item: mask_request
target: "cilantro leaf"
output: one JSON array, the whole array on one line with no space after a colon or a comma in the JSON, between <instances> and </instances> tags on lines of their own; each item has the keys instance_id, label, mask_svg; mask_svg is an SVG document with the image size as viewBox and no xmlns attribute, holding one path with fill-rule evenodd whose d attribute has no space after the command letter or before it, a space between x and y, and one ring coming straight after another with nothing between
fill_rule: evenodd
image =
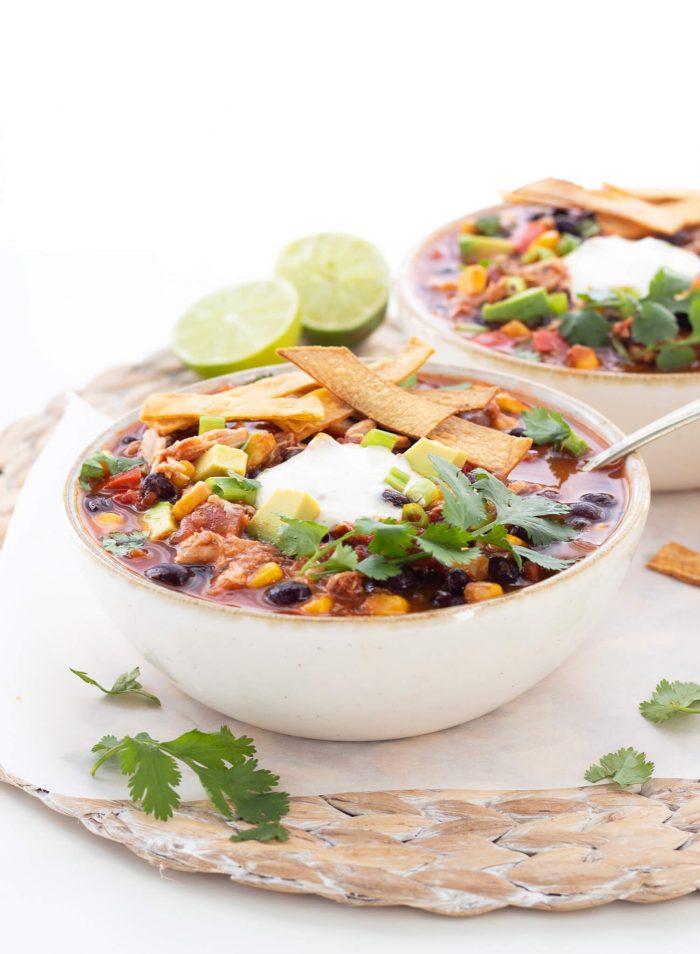
<instances>
[{"instance_id":1,"label":"cilantro leaf","mask_svg":"<svg viewBox=\"0 0 700 954\"><path fill-rule=\"evenodd\" d=\"M610 779L619 784L621 788L643 783L652 775L655 763L646 761L646 755L629 747L620 749L616 752L607 754L601 757L598 763L590 766L585 774L586 781L595 782L605 779Z\"/></svg>"},{"instance_id":2,"label":"cilantro leaf","mask_svg":"<svg viewBox=\"0 0 700 954\"><path fill-rule=\"evenodd\" d=\"M333 573L356 570L358 560L357 556L353 548L339 540L335 547L330 551L330 555L316 567L315 575L319 576Z\"/></svg>"},{"instance_id":3,"label":"cilantro leaf","mask_svg":"<svg viewBox=\"0 0 700 954\"><path fill-rule=\"evenodd\" d=\"M633 321L631 331L633 340L648 347L655 345L662 341L674 338L679 332L678 322L674 314L665 306L655 301L645 300L641 305L639 313Z\"/></svg>"},{"instance_id":4,"label":"cilantro leaf","mask_svg":"<svg viewBox=\"0 0 700 954\"><path fill-rule=\"evenodd\" d=\"M131 557L134 552L144 549L143 545L147 539L148 535L145 531L134 530L128 532L116 531L102 538L102 546L109 552L117 556L127 557Z\"/></svg>"},{"instance_id":5,"label":"cilantro leaf","mask_svg":"<svg viewBox=\"0 0 700 954\"><path fill-rule=\"evenodd\" d=\"M263 840L284 839L279 821L289 810L289 800L286 793L274 790L279 780L277 776L258 765L252 740L245 736L237 739L225 725L216 732L207 733L194 729L170 741L160 742L143 733L118 739L113 736L104 736L91 750L100 754L92 769L93 776L103 763L116 756L122 773L128 777L131 797L141 802L144 811L162 820L169 819L181 802L177 789L181 779L178 762L185 764L197 775L211 802L227 818L237 817L261 827L257 834L250 830L241 841L259 837Z\"/></svg>"},{"instance_id":6,"label":"cilantro leaf","mask_svg":"<svg viewBox=\"0 0 700 954\"><path fill-rule=\"evenodd\" d=\"M513 348L513 354L518 357L524 360L538 363L542 363L542 357L540 353L530 348L522 346Z\"/></svg>"},{"instance_id":7,"label":"cilantro leaf","mask_svg":"<svg viewBox=\"0 0 700 954\"><path fill-rule=\"evenodd\" d=\"M700 702L700 685L692 682L669 681L664 679L659 682L649 700L640 703L640 712L647 719L656 723L662 723L682 713L700 714L700 708L694 707L692 704Z\"/></svg>"},{"instance_id":8,"label":"cilantro leaf","mask_svg":"<svg viewBox=\"0 0 700 954\"><path fill-rule=\"evenodd\" d=\"M479 234L494 237L501 236L504 234L499 216L485 216L476 220L475 224L476 232Z\"/></svg>"},{"instance_id":9,"label":"cilantro leaf","mask_svg":"<svg viewBox=\"0 0 700 954\"><path fill-rule=\"evenodd\" d=\"M408 523L396 523L392 521L380 521L367 517L362 517L356 521L355 528L358 533L373 535L368 547L371 554L381 554L387 557L401 557L406 555L417 533L416 527Z\"/></svg>"},{"instance_id":10,"label":"cilantro leaf","mask_svg":"<svg viewBox=\"0 0 700 954\"><path fill-rule=\"evenodd\" d=\"M568 312L562 316L559 330L564 338L572 344L578 344L594 348L606 346L610 336L611 326L607 319L596 310L588 309L581 310Z\"/></svg>"},{"instance_id":11,"label":"cilantro leaf","mask_svg":"<svg viewBox=\"0 0 700 954\"><path fill-rule=\"evenodd\" d=\"M285 525L281 530L275 542L284 555L294 558L310 556L318 551L321 541L329 531L327 527L313 521L281 516L281 520Z\"/></svg>"},{"instance_id":12,"label":"cilantro leaf","mask_svg":"<svg viewBox=\"0 0 700 954\"><path fill-rule=\"evenodd\" d=\"M688 311L688 299L677 300L677 296L687 292L690 287L690 281L682 276L666 268L661 268L654 276L649 285L647 299L662 304L670 311L683 313Z\"/></svg>"},{"instance_id":13,"label":"cilantro leaf","mask_svg":"<svg viewBox=\"0 0 700 954\"><path fill-rule=\"evenodd\" d=\"M144 467L147 461L140 457L129 458L115 456L108 452L102 451L96 451L83 460L79 474L79 483L84 490L90 490L93 482L104 479L107 475L114 475L132 469L137 466Z\"/></svg>"},{"instance_id":14,"label":"cilantro leaf","mask_svg":"<svg viewBox=\"0 0 700 954\"><path fill-rule=\"evenodd\" d=\"M389 560L381 554L372 554L361 561L357 564L356 569L371 579L382 581L389 579L396 576L401 572L402 564L400 560L393 562Z\"/></svg>"},{"instance_id":15,"label":"cilantro leaf","mask_svg":"<svg viewBox=\"0 0 700 954\"><path fill-rule=\"evenodd\" d=\"M693 347L682 342L677 343L679 344L667 343L661 346L655 362L658 369L665 372L683 371L691 367L697 358L696 350Z\"/></svg>"},{"instance_id":16,"label":"cilantro leaf","mask_svg":"<svg viewBox=\"0 0 700 954\"><path fill-rule=\"evenodd\" d=\"M478 469L473 472L477 478L476 486L481 494L493 503L496 509L496 522L502 525L522 528L537 547L551 543L569 540L578 535L573 527L550 518L568 514L569 506L545 497L536 495L521 497L511 491L499 480L483 469Z\"/></svg>"},{"instance_id":17,"label":"cilantro leaf","mask_svg":"<svg viewBox=\"0 0 700 954\"><path fill-rule=\"evenodd\" d=\"M559 413L540 407L535 407L522 414L525 435L531 438L535 444L553 444L575 456L581 456L588 448L586 441L577 434Z\"/></svg>"},{"instance_id":18,"label":"cilantro leaf","mask_svg":"<svg viewBox=\"0 0 700 954\"><path fill-rule=\"evenodd\" d=\"M277 822L263 822L253 827L239 832L230 838L232 842L241 842L251 840L256 840L262 842L268 842L273 840L282 841L288 840L289 836L289 831Z\"/></svg>"},{"instance_id":19,"label":"cilantro leaf","mask_svg":"<svg viewBox=\"0 0 700 954\"><path fill-rule=\"evenodd\" d=\"M438 483L443 493L443 517L446 522L462 530L467 530L483 522L487 516L484 501L468 478L455 465L436 455L430 454L429 459L438 476Z\"/></svg>"},{"instance_id":20,"label":"cilantro leaf","mask_svg":"<svg viewBox=\"0 0 700 954\"><path fill-rule=\"evenodd\" d=\"M447 566L461 565L469 562L481 553L478 547L466 548L472 539L471 535L458 527L442 523L435 523L429 525L424 532L416 541L420 549L425 553Z\"/></svg>"},{"instance_id":21,"label":"cilantro leaf","mask_svg":"<svg viewBox=\"0 0 700 954\"><path fill-rule=\"evenodd\" d=\"M526 547L519 545L512 545L512 551L522 559L526 559L536 564L544 569L558 571L562 570L578 561L571 559L564 559Z\"/></svg>"},{"instance_id":22,"label":"cilantro leaf","mask_svg":"<svg viewBox=\"0 0 700 954\"><path fill-rule=\"evenodd\" d=\"M138 679L140 675L140 669L137 665L132 671L120 674L115 680L111 689L104 687L85 672L70 668L70 671L86 683L94 686L108 696L127 695L137 695L157 705L161 705L160 700L154 695L144 690Z\"/></svg>"}]
</instances>

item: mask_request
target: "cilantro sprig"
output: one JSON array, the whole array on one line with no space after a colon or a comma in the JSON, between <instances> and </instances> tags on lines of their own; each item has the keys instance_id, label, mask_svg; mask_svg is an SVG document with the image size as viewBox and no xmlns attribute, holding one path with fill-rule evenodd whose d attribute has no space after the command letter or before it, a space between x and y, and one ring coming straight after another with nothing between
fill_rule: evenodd
<instances>
[{"instance_id":1,"label":"cilantro sprig","mask_svg":"<svg viewBox=\"0 0 700 954\"><path fill-rule=\"evenodd\" d=\"M590 766L585 773L585 779L593 783L604 780L610 780L617 783L622 789L633 785L644 784L654 771L654 763L647 760L645 753L638 751L629 746L607 754L601 757L598 762Z\"/></svg>"},{"instance_id":2,"label":"cilantro sprig","mask_svg":"<svg viewBox=\"0 0 700 954\"><path fill-rule=\"evenodd\" d=\"M83 460L79 474L79 483L84 490L89 491L92 487L93 483L106 477L120 473L138 466L143 469L146 465L146 461L140 457L127 457L115 456L108 452L102 451L96 451Z\"/></svg>"},{"instance_id":3,"label":"cilantro sprig","mask_svg":"<svg viewBox=\"0 0 700 954\"><path fill-rule=\"evenodd\" d=\"M126 532L122 531L115 531L103 537L101 541L103 548L114 555L128 558L132 556L136 553L144 549L144 545L149 535L144 531L135 530Z\"/></svg>"},{"instance_id":4,"label":"cilantro sprig","mask_svg":"<svg viewBox=\"0 0 700 954\"><path fill-rule=\"evenodd\" d=\"M132 671L120 674L115 680L111 688L106 688L85 672L70 667L70 671L84 682L97 688L106 695L111 697L125 695L138 696L160 707L161 703L157 696L145 690L139 681L140 669L137 665Z\"/></svg>"},{"instance_id":5,"label":"cilantro sprig","mask_svg":"<svg viewBox=\"0 0 700 954\"><path fill-rule=\"evenodd\" d=\"M577 434L558 412L553 411L540 407L535 407L528 411L524 412L522 416L525 435L533 440L534 444L552 444L578 458L588 450L588 443Z\"/></svg>"},{"instance_id":6,"label":"cilantro sprig","mask_svg":"<svg viewBox=\"0 0 700 954\"><path fill-rule=\"evenodd\" d=\"M349 532L323 546L321 541L328 535L328 529L325 525L312 521L280 516L284 525L276 541L277 547L287 556L294 558L308 558L301 568L300 573L318 577L332 573L355 569L358 561L354 550L343 542L354 532Z\"/></svg>"},{"instance_id":7,"label":"cilantro sprig","mask_svg":"<svg viewBox=\"0 0 700 954\"><path fill-rule=\"evenodd\" d=\"M286 840L288 833L279 823L290 807L288 795L275 789L279 781L278 777L269 771L258 767L253 740L246 736L235 737L226 725L211 733L193 729L170 741L156 741L146 731L119 739L110 735L105 736L93 746L92 751L99 754L91 770L93 776L105 762L114 760L127 778L131 797L140 802L143 810L161 820L168 820L181 803L178 788L182 777L179 763L186 766L196 774L210 801L223 816L230 819L239 818L256 827L233 836L232 840Z\"/></svg>"},{"instance_id":8,"label":"cilantro sprig","mask_svg":"<svg viewBox=\"0 0 700 954\"><path fill-rule=\"evenodd\" d=\"M639 706L640 711L644 718L655 723L663 723L681 714L700 714L700 685L692 682L670 681L663 679L657 685L649 700L641 702Z\"/></svg>"}]
</instances>

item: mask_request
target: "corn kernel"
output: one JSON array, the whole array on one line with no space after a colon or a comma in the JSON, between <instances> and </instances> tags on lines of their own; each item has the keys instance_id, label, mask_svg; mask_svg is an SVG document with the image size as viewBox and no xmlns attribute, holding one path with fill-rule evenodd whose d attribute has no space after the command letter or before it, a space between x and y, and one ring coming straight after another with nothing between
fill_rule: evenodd
<instances>
[{"instance_id":1,"label":"corn kernel","mask_svg":"<svg viewBox=\"0 0 700 954\"><path fill-rule=\"evenodd\" d=\"M527 546L524 540L515 535L511 534L506 534L506 540L513 546Z\"/></svg>"},{"instance_id":2,"label":"corn kernel","mask_svg":"<svg viewBox=\"0 0 700 954\"><path fill-rule=\"evenodd\" d=\"M375 593L368 596L363 605L364 612L373 615L397 615L405 613L409 611L409 605L406 599L398 595L385 593Z\"/></svg>"},{"instance_id":3,"label":"corn kernel","mask_svg":"<svg viewBox=\"0 0 700 954\"><path fill-rule=\"evenodd\" d=\"M255 589L270 585L284 578L284 573L281 567L275 562L268 562L259 568L247 581L247 587Z\"/></svg>"},{"instance_id":4,"label":"corn kernel","mask_svg":"<svg viewBox=\"0 0 700 954\"><path fill-rule=\"evenodd\" d=\"M528 406L524 404L516 398L506 392L500 392L496 397L496 402L502 411L511 414L519 415L528 410Z\"/></svg>"},{"instance_id":5,"label":"corn kernel","mask_svg":"<svg viewBox=\"0 0 700 954\"><path fill-rule=\"evenodd\" d=\"M185 516L189 514L198 506L206 500L211 494L211 489L203 482L198 482L186 492L183 495L173 506L172 511L172 517L177 520L181 520Z\"/></svg>"},{"instance_id":6,"label":"corn kernel","mask_svg":"<svg viewBox=\"0 0 700 954\"><path fill-rule=\"evenodd\" d=\"M488 578L489 566L489 561L487 556L482 553L464 566L465 571L468 577L472 581L483 581Z\"/></svg>"},{"instance_id":7,"label":"corn kernel","mask_svg":"<svg viewBox=\"0 0 700 954\"><path fill-rule=\"evenodd\" d=\"M94 522L100 526L109 529L123 525L124 519L120 514L113 512L104 512L94 517Z\"/></svg>"},{"instance_id":8,"label":"corn kernel","mask_svg":"<svg viewBox=\"0 0 700 954\"><path fill-rule=\"evenodd\" d=\"M504 324L500 329L500 331L512 337L531 337L532 333L530 329L522 322L516 319L514 319Z\"/></svg>"},{"instance_id":9,"label":"corn kernel","mask_svg":"<svg viewBox=\"0 0 700 954\"><path fill-rule=\"evenodd\" d=\"M485 290L487 284L488 276L487 269L478 264L466 266L458 275L457 283L459 292L463 295L470 295L479 294Z\"/></svg>"},{"instance_id":10,"label":"corn kernel","mask_svg":"<svg viewBox=\"0 0 700 954\"><path fill-rule=\"evenodd\" d=\"M587 370L593 370L600 367L600 361L594 349L583 345L574 345L568 351L566 357L566 362L567 366L578 369Z\"/></svg>"},{"instance_id":11,"label":"corn kernel","mask_svg":"<svg viewBox=\"0 0 700 954\"><path fill-rule=\"evenodd\" d=\"M195 472L194 465L189 461L173 461L171 470L168 475L171 481L178 489L182 489L190 483Z\"/></svg>"},{"instance_id":12,"label":"corn kernel","mask_svg":"<svg viewBox=\"0 0 700 954\"><path fill-rule=\"evenodd\" d=\"M249 470L264 464L277 446L275 438L269 431L256 431L251 434L245 445L245 451L248 455L247 466Z\"/></svg>"},{"instance_id":13,"label":"corn kernel","mask_svg":"<svg viewBox=\"0 0 700 954\"><path fill-rule=\"evenodd\" d=\"M557 245L560 239L560 234L558 230L554 229L550 230L546 230L537 237L532 244L536 247L554 249Z\"/></svg>"},{"instance_id":14,"label":"corn kernel","mask_svg":"<svg viewBox=\"0 0 700 954\"><path fill-rule=\"evenodd\" d=\"M461 234L475 234L476 230L476 225L474 221L470 219L465 219L460 225L459 230Z\"/></svg>"},{"instance_id":15,"label":"corn kernel","mask_svg":"<svg viewBox=\"0 0 700 954\"><path fill-rule=\"evenodd\" d=\"M334 604L333 600L330 596L324 595L310 600L301 606L301 612L316 615L321 615L330 613Z\"/></svg>"},{"instance_id":16,"label":"corn kernel","mask_svg":"<svg viewBox=\"0 0 700 954\"><path fill-rule=\"evenodd\" d=\"M464 593L466 601L470 603L485 601L503 595L504 591L501 585L493 582L480 581L478 582L471 582L466 585Z\"/></svg>"}]
</instances>

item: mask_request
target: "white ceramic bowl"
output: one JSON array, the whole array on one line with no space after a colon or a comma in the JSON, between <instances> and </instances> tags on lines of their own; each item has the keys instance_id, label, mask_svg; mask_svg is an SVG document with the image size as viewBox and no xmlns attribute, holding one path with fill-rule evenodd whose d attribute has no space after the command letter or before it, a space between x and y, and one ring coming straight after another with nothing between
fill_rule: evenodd
<instances>
[{"instance_id":1,"label":"white ceramic bowl","mask_svg":"<svg viewBox=\"0 0 700 954\"><path fill-rule=\"evenodd\" d=\"M636 455L626 461L630 499L617 528L601 547L565 572L519 592L488 602L394 617L302 618L217 604L162 587L131 571L109 556L85 529L76 504L76 481L81 459L90 451L111 445L114 435L136 419L132 412L99 437L73 465L66 484L65 504L74 536L84 557L86 578L126 636L145 657L187 694L231 717L280 733L329 740L381 740L425 734L473 719L518 696L549 674L572 652L605 611L621 583L645 522L650 502L646 468ZM593 409L546 388L498 373L478 376L577 419L610 442L618 438L621 432ZM260 369L206 382L244 383L260 373ZM471 374L462 367L431 365L427 369L454 376ZM277 374L288 366L276 365L264 370Z\"/></svg>"},{"instance_id":2,"label":"white ceramic bowl","mask_svg":"<svg viewBox=\"0 0 700 954\"><path fill-rule=\"evenodd\" d=\"M424 247L451 227L447 226L438 230L422 242L406 263L397 285L399 308L407 330L431 342L438 359L480 369L519 376L565 393L592 406L617 424L626 434L688 402L700 397L700 372L651 374L607 371L585 371L532 362L477 344L452 330L446 322L432 314L416 290L414 264ZM700 422L673 433L649 445L642 453L655 491L676 491L700 488ZM482 214L494 212L490 208Z\"/></svg>"}]
</instances>

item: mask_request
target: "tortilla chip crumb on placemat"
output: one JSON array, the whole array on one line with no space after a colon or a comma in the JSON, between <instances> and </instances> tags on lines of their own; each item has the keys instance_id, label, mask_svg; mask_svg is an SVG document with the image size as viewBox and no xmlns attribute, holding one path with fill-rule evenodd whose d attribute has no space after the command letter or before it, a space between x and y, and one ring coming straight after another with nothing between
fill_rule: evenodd
<instances>
[{"instance_id":1,"label":"tortilla chip crumb on placemat","mask_svg":"<svg viewBox=\"0 0 700 954\"><path fill-rule=\"evenodd\" d=\"M658 552L647 564L648 568L673 577L684 582L700 586L700 553L679 544L671 542L663 546Z\"/></svg>"}]
</instances>

